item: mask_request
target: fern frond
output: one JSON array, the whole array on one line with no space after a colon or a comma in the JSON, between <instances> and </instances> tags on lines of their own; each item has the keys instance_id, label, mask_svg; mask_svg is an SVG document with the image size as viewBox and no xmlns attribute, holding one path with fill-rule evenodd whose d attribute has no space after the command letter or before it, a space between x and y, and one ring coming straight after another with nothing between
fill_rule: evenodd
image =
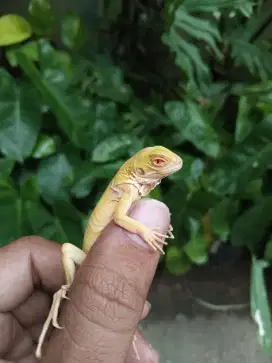
<instances>
[{"instance_id":1,"label":"fern frond","mask_svg":"<svg viewBox=\"0 0 272 363\"><path fill-rule=\"evenodd\" d=\"M201 84L210 80L210 71L201 54L198 46L194 44L197 41L203 42L205 46L211 49L215 54L217 58L222 59L222 55L216 43L221 40L220 33L216 23L209 20L199 18L190 14L186 11L185 7L181 5L173 11L173 8L170 9L173 20L169 27L169 31L163 34L162 41L169 46L170 50L176 54L176 63L186 74L189 82L195 82Z\"/></svg>"}]
</instances>

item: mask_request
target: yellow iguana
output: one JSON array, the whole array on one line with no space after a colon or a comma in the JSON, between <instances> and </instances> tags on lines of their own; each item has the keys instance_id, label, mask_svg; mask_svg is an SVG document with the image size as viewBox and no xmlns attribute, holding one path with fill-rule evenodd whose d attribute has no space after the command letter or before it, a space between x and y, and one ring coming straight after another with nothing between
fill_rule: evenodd
<instances>
[{"instance_id":1,"label":"yellow iguana","mask_svg":"<svg viewBox=\"0 0 272 363\"><path fill-rule=\"evenodd\" d=\"M180 170L182 166L182 159L177 155L166 148L161 146L154 146L145 148L138 152L125 162L117 172L105 191L92 213L90 217L85 231L82 250L71 243L64 243L62 246L62 261L66 278L66 284L61 287L53 296L53 302L48 316L45 322L37 345L36 354L37 359L41 357L41 348L43 344L46 333L52 320L52 325L57 328L61 328L57 321L60 303L63 298L67 299L66 295L74 279L76 271L76 266L81 264L94 243L108 224L112 221L129 232L137 234L152 248L159 251L164 254L161 245L167 245L164 238L175 238L173 237L171 224L166 235L160 233L131 218L127 214L134 201L138 200L145 196L160 183L162 179Z\"/></svg>"}]
</instances>

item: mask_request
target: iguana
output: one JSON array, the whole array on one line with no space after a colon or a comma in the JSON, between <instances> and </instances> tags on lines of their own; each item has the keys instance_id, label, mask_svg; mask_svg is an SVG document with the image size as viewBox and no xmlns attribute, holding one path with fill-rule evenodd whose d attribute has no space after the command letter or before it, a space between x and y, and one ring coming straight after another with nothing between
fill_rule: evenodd
<instances>
[{"instance_id":1,"label":"iguana","mask_svg":"<svg viewBox=\"0 0 272 363\"><path fill-rule=\"evenodd\" d=\"M153 147L146 147L135 154L122 165L115 175L91 214L87 224L84 236L83 245L81 249L70 243L64 243L61 250L62 256L62 263L64 268L66 279L66 283L54 294L51 308L40 335L36 351L36 357L41 358L41 350L44 340L46 334L51 322L54 327L61 329L57 321L59 308L62 299L67 299L67 293L74 279L76 271L76 265L81 265L88 252L101 233L109 223L113 221L118 225L128 231L139 235L152 249L157 250L164 254L161 245L167 245L164 238L174 238L172 225L170 225L166 235L160 233L131 218L127 214L134 201L140 199L148 194L160 183L162 179L176 172L182 168L182 159L177 155L163 146L155 146Z\"/></svg>"}]
</instances>

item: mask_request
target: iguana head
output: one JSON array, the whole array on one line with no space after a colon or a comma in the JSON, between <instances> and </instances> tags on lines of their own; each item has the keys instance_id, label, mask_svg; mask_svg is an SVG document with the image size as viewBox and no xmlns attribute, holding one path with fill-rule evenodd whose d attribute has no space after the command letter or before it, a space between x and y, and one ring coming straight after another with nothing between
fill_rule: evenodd
<instances>
[{"instance_id":1,"label":"iguana head","mask_svg":"<svg viewBox=\"0 0 272 363\"><path fill-rule=\"evenodd\" d=\"M182 160L179 156L168 149L162 146L146 147L140 151L131 158L132 164L132 170L135 178L139 178L140 183L146 183L159 181L164 178L176 172L181 169L183 164Z\"/></svg>"}]
</instances>

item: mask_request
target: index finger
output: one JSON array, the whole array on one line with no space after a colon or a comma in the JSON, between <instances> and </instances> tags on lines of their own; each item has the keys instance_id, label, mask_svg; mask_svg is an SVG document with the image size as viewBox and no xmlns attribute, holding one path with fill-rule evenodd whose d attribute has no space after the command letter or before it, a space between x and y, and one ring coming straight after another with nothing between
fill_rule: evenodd
<instances>
[{"instance_id":1,"label":"index finger","mask_svg":"<svg viewBox=\"0 0 272 363\"><path fill-rule=\"evenodd\" d=\"M64 273L61 260L61 246L55 242L47 240L43 238L34 236L20 238L1 248L0 253L0 312L11 311L27 299L35 289L41 287L49 292L55 292L64 282Z\"/></svg>"},{"instance_id":2,"label":"index finger","mask_svg":"<svg viewBox=\"0 0 272 363\"><path fill-rule=\"evenodd\" d=\"M82 264L76 276L69 296L71 300L65 304L60 325L65 329L55 331L48 346L43 362L79 362L124 363L143 310L145 301L159 260L159 253L152 250L139 236L127 232L112 223L101 235ZM170 214L168 209L163 203L153 200L145 199L136 203L129 214L133 218L152 228L159 228L162 234L167 231L170 221Z\"/></svg>"}]
</instances>

